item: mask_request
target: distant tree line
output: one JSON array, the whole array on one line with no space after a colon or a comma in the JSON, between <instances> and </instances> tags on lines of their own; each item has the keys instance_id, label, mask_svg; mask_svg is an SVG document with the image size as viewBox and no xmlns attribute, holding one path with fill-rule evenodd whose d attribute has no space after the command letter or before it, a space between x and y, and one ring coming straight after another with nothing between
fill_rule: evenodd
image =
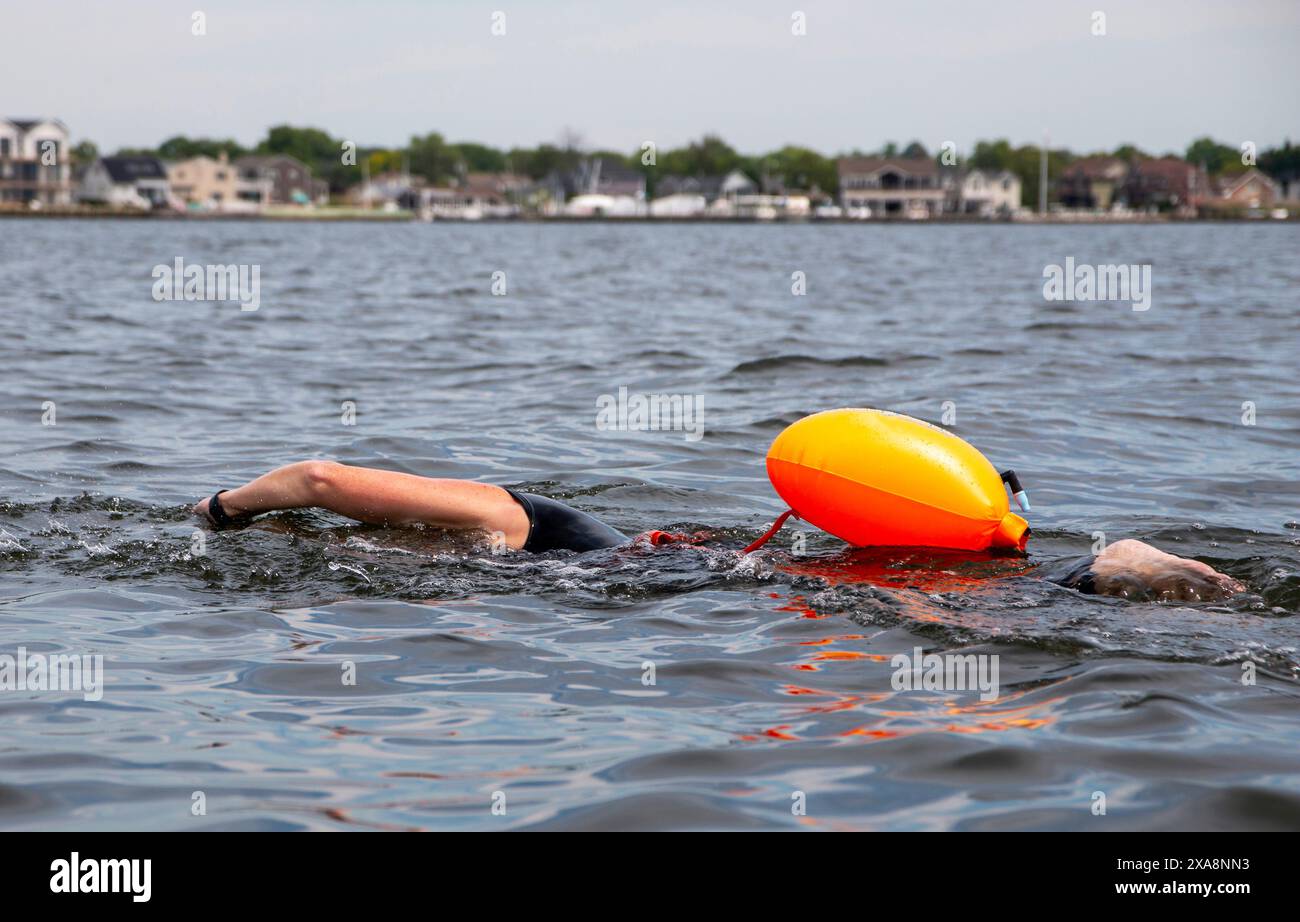
<instances>
[{"instance_id":1,"label":"distant tree line","mask_svg":"<svg viewBox=\"0 0 1300 922\"><path fill-rule=\"evenodd\" d=\"M154 149L124 148L118 154L150 154L169 160L226 153L232 160L246 154L289 154L309 165L337 193L361 182L363 162L372 174L405 169L437 185L470 173L515 173L539 180L553 173L571 170L584 158L599 157L645 174L652 195L657 178L669 175L716 176L739 170L761 185L777 183L792 189L817 189L832 195L839 190L836 163L839 156L936 157L919 140L901 147L892 141L874 152L854 151L829 157L806 147L791 145L761 155L741 154L717 135L707 135L682 147L655 151L655 164L647 164L641 148L629 153L586 149L579 136L566 130L556 142L501 150L478 142L448 142L437 132L413 136L404 148L356 147L356 164L343 163L343 141L320 129L277 125L257 145L248 149L232 139L171 137ZM957 155L959 165L994 170L1009 170L1021 179L1024 202L1031 205L1037 198L1041 150L1036 144L1013 147L1007 139L978 141L969 156ZM1189 164L1204 165L1211 175L1230 175L1248 170L1241 149L1204 136L1192 142L1182 156ZM1258 150L1256 165L1267 174L1284 181L1300 178L1300 148L1287 141L1281 147ZM1077 154L1065 149L1048 150L1048 174L1053 177L1082 156L1110 155L1130 160L1153 156L1129 143L1114 150ZM83 141L74 148L73 154L83 163L99 155L93 142Z\"/></svg>"}]
</instances>

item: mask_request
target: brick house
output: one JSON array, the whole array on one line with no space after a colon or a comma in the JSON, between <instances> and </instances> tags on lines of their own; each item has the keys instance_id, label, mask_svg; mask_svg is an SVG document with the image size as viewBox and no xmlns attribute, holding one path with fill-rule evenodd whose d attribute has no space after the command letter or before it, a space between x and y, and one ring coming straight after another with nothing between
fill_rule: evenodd
<instances>
[{"instance_id":1,"label":"brick house","mask_svg":"<svg viewBox=\"0 0 1300 922\"><path fill-rule=\"evenodd\" d=\"M1134 208L1167 208L1186 213L1212 194L1209 177L1204 168L1190 164L1176 157L1138 159L1133 162L1123 188L1123 197Z\"/></svg>"},{"instance_id":2,"label":"brick house","mask_svg":"<svg viewBox=\"0 0 1300 922\"><path fill-rule=\"evenodd\" d=\"M243 179L250 182L270 181L270 204L328 204L329 187L326 181L313 178L311 168L296 158L283 154L270 155L251 155L238 158L234 164Z\"/></svg>"},{"instance_id":3,"label":"brick house","mask_svg":"<svg viewBox=\"0 0 1300 922\"><path fill-rule=\"evenodd\" d=\"M1130 172L1129 164L1115 156L1095 156L1080 159L1066 167L1057 182L1058 200L1067 207L1106 210L1117 200L1122 199L1122 194Z\"/></svg>"},{"instance_id":4,"label":"brick house","mask_svg":"<svg viewBox=\"0 0 1300 922\"><path fill-rule=\"evenodd\" d=\"M1268 207L1281 198L1281 190L1276 182L1256 168L1252 168L1241 175L1219 177L1218 194L1219 201L1245 207Z\"/></svg>"}]
</instances>

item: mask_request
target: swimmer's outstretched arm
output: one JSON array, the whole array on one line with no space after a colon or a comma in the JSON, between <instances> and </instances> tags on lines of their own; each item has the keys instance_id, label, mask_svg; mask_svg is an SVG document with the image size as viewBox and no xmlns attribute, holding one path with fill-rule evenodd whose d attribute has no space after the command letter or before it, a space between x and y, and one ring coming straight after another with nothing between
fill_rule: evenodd
<instances>
[{"instance_id":1,"label":"swimmer's outstretched arm","mask_svg":"<svg viewBox=\"0 0 1300 922\"><path fill-rule=\"evenodd\" d=\"M313 460L287 465L219 495L221 507L230 516L250 516L282 509L320 507L366 523L393 525L423 523L444 528L502 532L509 547L521 548L528 537L529 519L521 506L502 487L464 480L437 478L352 466L330 461ZM193 512L208 516L209 498L195 505Z\"/></svg>"}]
</instances>

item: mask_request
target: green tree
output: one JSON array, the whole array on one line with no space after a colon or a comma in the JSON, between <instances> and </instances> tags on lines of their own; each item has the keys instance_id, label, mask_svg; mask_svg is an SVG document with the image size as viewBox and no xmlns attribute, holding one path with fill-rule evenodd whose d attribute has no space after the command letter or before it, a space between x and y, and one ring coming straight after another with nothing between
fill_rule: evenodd
<instances>
[{"instance_id":1,"label":"green tree","mask_svg":"<svg viewBox=\"0 0 1300 922\"><path fill-rule=\"evenodd\" d=\"M997 170L1010 169L1014 161L1014 152L1008 140L1004 139L993 141L978 141L969 160L969 164L972 168L988 170Z\"/></svg>"},{"instance_id":2,"label":"green tree","mask_svg":"<svg viewBox=\"0 0 1300 922\"><path fill-rule=\"evenodd\" d=\"M1275 179L1288 182L1300 179L1300 146L1292 145L1288 138L1281 147L1266 149L1259 154L1258 165L1261 170Z\"/></svg>"},{"instance_id":3,"label":"green tree","mask_svg":"<svg viewBox=\"0 0 1300 922\"><path fill-rule=\"evenodd\" d=\"M459 154L455 147L447 144L440 133L432 132L422 137L413 135L406 149L411 173L423 177L431 183L438 183L448 180L456 174L457 165L460 161Z\"/></svg>"},{"instance_id":4,"label":"green tree","mask_svg":"<svg viewBox=\"0 0 1300 922\"><path fill-rule=\"evenodd\" d=\"M534 179L541 179L555 172L563 172L573 169L581 157L581 153L573 149L563 149L552 144L540 144L536 149L516 148L509 151L507 155L511 170L516 173L526 175Z\"/></svg>"},{"instance_id":5,"label":"green tree","mask_svg":"<svg viewBox=\"0 0 1300 922\"><path fill-rule=\"evenodd\" d=\"M723 175L742 166L744 158L718 136L706 135L700 141L692 142L685 147L658 153L657 168L659 175L712 176Z\"/></svg>"},{"instance_id":6,"label":"green tree","mask_svg":"<svg viewBox=\"0 0 1300 922\"><path fill-rule=\"evenodd\" d=\"M483 144L472 142L460 142L453 146L466 172L476 172L499 173L505 171L507 155L501 151Z\"/></svg>"},{"instance_id":7,"label":"green tree","mask_svg":"<svg viewBox=\"0 0 1300 922\"><path fill-rule=\"evenodd\" d=\"M1041 169L1041 158L1042 148L1038 145L1025 145L1015 149L1012 153L1010 163L1005 167L1018 176L1022 183L1022 205L1029 207L1037 207ZM1076 158L1067 150L1054 150L1048 149L1049 202L1053 196L1052 190L1056 181L1064 170Z\"/></svg>"},{"instance_id":8,"label":"green tree","mask_svg":"<svg viewBox=\"0 0 1300 922\"><path fill-rule=\"evenodd\" d=\"M901 157L909 159L928 159L929 155L927 149L920 141L914 140L908 144L903 151Z\"/></svg>"},{"instance_id":9,"label":"green tree","mask_svg":"<svg viewBox=\"0 0 1300 922\"><path fill-rule=\"evenodd\" d=\"M1211 176L1226 172L1240 172L1243 168L1240 163L1241 153L1235 148L1219 143L1208 137L1204 137L1194 140L1186 151L1185 158L1187 162L1198 166L1203 164Z\"/></svg>"},{"instance_id":10,"label":"green tree","mask_svg":"<svg viewBox=\"0 0 1300 922\"><path fill-rule=\"evenodd\" d=\"M630 158L624 154L616 151L602 150L595 150L586 155L589 158L598 158L608 162L616 163L621 166L640 169L640 164L639 155L636 159Z\"/></svg>"},{"instance_id":11,"label":"green tree","mask_svg":"<svg viewBox=\"0 0 1300 922\"><path fill-rule=\"evenodd\" d=\"M315 178L324 179L329 185L331 192L337 193L360 182L361 174L359 167L364 155L359 149L355 165L345 165L342 161L344 152L342 140L333 138L325 131L315 128L301 128L283 124L269 128L266 138L257 145L255 152L262 155L277 154L294 157L310 167Z\"/></svg>"},{"instance_id":12,"label":"green tree","mask_svg":"<svg viewBox=\"0 0 1300 922\"><path fill-rule=\"evenodd\" d=\"M166 160L181 160L201 156L217 159L223 152L232 160L246 153L246 149L233 139L190 138L184 136L173 136L159 145L156 151L157 156Z\"/></svg>"},{"instance_id":13,"label":"green tree","mask_svg":"<svg viewBox=\"0 0 1300 922\"><path fill-rule=\"evenodd\" d=\"M769 176L780 178L787 188L809 190L815 187L824 192L832 193L838 190L838 173L835 161L807 148L789 145L762 158L762 165Z\"/></svg>"},{"instance_id":14,"label":"green tree","mask_svg":"<svg viewBox=\"0 0 1300 922\"><path fill-rule=\"evenodd\" d=\"M87 140L83 140L71 148L70 154L74 162L81 165L93 163L99 156L99 151L97 146L93 141Z\"/></svg>"},{"instance_id":15,"label":"green tree","mask_svg":"<svg viewBox=\"0 0 1300 922\"><path fill-rule=\"evenodd\" d=\"M333 138L323 130L312 128L298 128L287 125L277 125L269 130L266 138L255 149L261 154L282 154L291 156L315 168L325 163L342 162L342 142Z\"/></svg>"},{"instance_id":16,"label":"green tree","mask_svg":"<svg viewBox=\"0 0 1300 922\"><path fill-rule=\"evenodd\" d=\"M369 172L372 177L384 172L396 172L402 170L404 155L401 150L369 149L364 152L365 163L367 163ZM361 162L362 152L358 150L358 162Z\"/></svg>"}]
</instances>

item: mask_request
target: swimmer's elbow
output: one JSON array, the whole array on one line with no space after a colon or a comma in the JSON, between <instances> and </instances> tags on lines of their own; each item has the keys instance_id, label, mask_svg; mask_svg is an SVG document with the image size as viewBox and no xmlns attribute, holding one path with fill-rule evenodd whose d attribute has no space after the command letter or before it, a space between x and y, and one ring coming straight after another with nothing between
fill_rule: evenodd
<instances>
[{"instance_id":1,"label":"swimmer's elbow","mask_svg":"<svg viewBox=\"0 0 1300 922\"><path fill-rule=\"evenodd\" d=\"M331 498L336 494L339 482L339 475L342 465L336 462L324 460L313 460L299 463L297 472L308 504L315 506L326 506Z\"/></svg>"}]
</instances>

